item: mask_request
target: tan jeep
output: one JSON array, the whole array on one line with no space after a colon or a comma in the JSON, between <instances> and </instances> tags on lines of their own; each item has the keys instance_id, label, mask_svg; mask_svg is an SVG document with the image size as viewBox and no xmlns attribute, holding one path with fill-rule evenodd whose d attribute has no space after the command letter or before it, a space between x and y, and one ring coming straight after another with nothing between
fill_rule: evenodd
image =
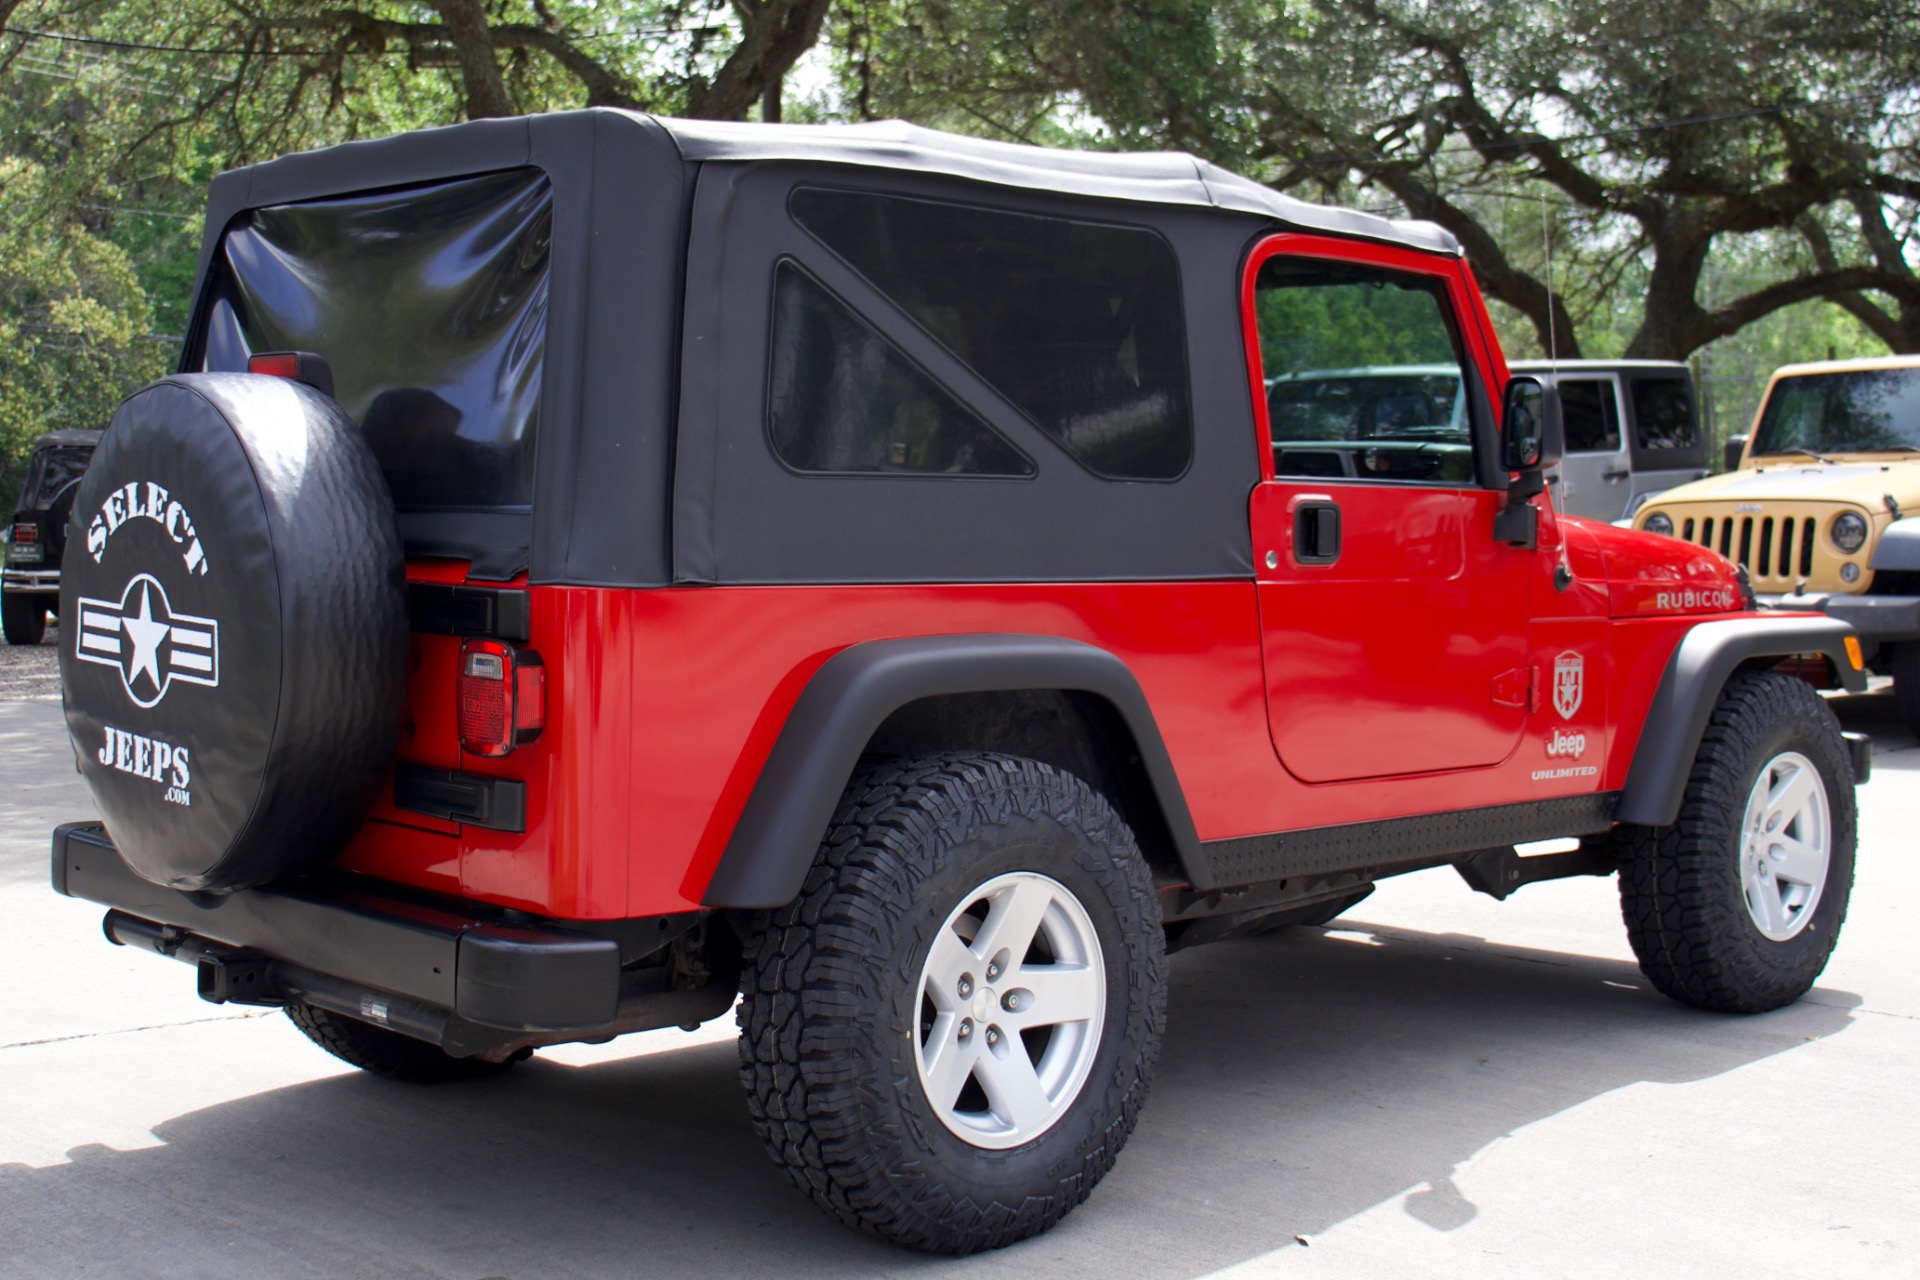
<instances>
[{"instance_id":1,"label":"tan jeep","mask_svg":"<svg viewBox=\"0 0 1920 1280\"><path fill-rule=\"evenodd\" d=\"M1903 714L1915 732L1920 732L1920 517L1920 479L1920 355L1786 365L1774 373L1749 435L1727 441L1728 473L1669 490L1637 513L1634 526L1712 548L1745 567L1763 606L1822 610L1855 626L1876 670L1892 677Z\"/></svg>"}]
</instances>

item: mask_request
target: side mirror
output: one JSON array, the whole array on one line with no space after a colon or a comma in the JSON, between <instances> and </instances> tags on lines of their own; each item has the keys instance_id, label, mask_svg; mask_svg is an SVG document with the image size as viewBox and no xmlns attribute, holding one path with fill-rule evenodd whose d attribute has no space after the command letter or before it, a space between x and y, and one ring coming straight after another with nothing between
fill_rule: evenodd
<instances>
[{"instance_id":1,"label":"side mirror","mask_svg":"<svg viewBox=\"0 0 1920 1280\"><path fill-rule=\"evenodd\" d=\"M1519 376L1509 380L1504 393L1500 435L1502 464L1507 471L1531 472L1540 470L1559 462L1564 452L1564 432L1557 389L1549 388L1533 377Z\"/></svg>"},{"instance_id":2,"label":"side mirror","mask_svg":"<svg viewBox=\"0 0 1920 1280\"><path fill-rule=\"evenodd\" d=\"M1748 438L1744 435L1728 437L1723 446L1723 456L1724 470L1729 471L1739 470L1743 460Z\"/></svg>"},{"instance_id":3,"label":"side mirror","mask_svg":"<svg viewBox=\"0 0 1920 1280\"><path fill-rule=\"evenodd\" d=\"M1545 488L1544 470L1559 462L1564 452L1564 433L1557 389L1545 387L1537 378L1521 376L1512 378L1504 391L1499 440L1502 467L1509 473L1519 473L1509 481L1506 506L1495 516L1493 531L1497 540L1531 550L1538 545L1538 510L1528 501Z\"/></svg>"}]
</instances>

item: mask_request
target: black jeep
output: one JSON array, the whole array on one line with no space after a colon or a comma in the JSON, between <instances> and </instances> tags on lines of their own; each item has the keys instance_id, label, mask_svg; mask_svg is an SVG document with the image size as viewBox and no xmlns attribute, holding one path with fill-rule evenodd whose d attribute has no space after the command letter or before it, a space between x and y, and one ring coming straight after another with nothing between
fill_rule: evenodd
<instances>
[{"instance_id":1,"label":"black jeep","mask_svg":"<svg viewBox=\"0 0 1920 1280\"><path fill-rule=\"evenodd\" d=\"M12 516L6 550L3 582L0 586L0 622L7 644L36 645L43 641L49 611L57 614L61 563L66 541L66 528L78 486L103 432L74 429L43 434L35 442L24 482Z\"/></svg>"}]
</instances>

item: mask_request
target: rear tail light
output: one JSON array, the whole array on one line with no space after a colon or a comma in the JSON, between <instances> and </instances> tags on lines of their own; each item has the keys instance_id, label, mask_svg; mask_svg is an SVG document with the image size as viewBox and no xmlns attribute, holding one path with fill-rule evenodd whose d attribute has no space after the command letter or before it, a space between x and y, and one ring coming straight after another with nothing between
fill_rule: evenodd
<instances>
[{"instance_id":1,"label":"rear tail light","mask_svg":"<svg viewBox=\"0 0 1920 1280\"><path fill-rule=\"evenodd\" d=\"M545 722L545 668L537 653L494 641L469 640L463 645L459 659L457 701L459 734L464 752L484 757L502 757L537 737Z\"/></svg>"},{"instance_id":2,"label":"rear tail light","mask_svg":"<svg viewBox=\"0 0 1920 1280\"><path fill-rule=\"evenodd\" d=\"M12 540L15 545L37 544L38 539L38 528L36 524L29 522L20 522L13 525Z\"/></svg>"}]
</instances>

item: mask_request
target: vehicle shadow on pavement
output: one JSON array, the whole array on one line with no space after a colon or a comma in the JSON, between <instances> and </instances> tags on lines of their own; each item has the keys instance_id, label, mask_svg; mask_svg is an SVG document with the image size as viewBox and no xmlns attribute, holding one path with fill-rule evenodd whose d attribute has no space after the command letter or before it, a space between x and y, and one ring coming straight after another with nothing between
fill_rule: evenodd
<instances>
[{"instance_id":1,"label":"vehicle shadow on pavement","mask_svg":"<svg viewBox=\"0 0 1920 1280\"><path fill-rule=\"evenodd\" d=\"M1010 1263L1037 1274L1191 1277L1267 1252L1406 1192L1405 1210L1441 1231L1462 1225L1477 1213L1448 1180L1456 1167L1502 1135L1638 1082L1680 1083L1710 1078L1846 1029L1857 997L1827 989L1774 1014L1742 1019L1688 1011L1655 995L1629 963L1348 922L1214 946L1174 958L1170 1024L1153 1098L1118 1168L1087 1204L1051 1234L1000 1253L956 1261L917 1257L845 1231L818 1214L765 1159L746 1119L729 1044L710 1044L573 1068L537 1059L500 1079L436 1088L407 1087L352 1073L256 1094L159 1123L160 1146L123 1153L95 1145L52 1167L0 1166L0 1248L29 1274L80 1268L111 1274L528 1276L701 1274L807 1276L998 1273Z\"/></svg>"}]
</instances>

